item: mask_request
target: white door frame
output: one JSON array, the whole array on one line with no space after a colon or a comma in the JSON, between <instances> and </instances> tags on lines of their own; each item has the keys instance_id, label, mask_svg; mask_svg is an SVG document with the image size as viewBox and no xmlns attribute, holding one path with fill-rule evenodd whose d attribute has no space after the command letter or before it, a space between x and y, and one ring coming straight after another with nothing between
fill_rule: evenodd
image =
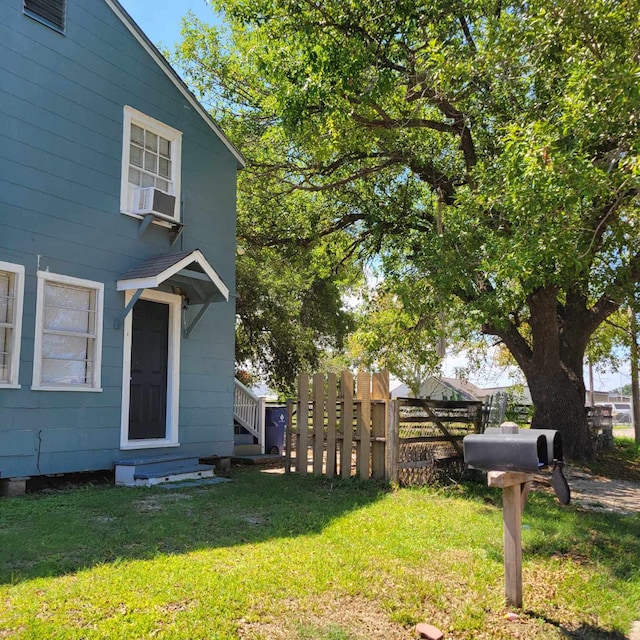
<instances>
[{"instance_id":1,"label":"white door frame","mask_svg":"<svg viewBox=\"0 0 640 640\"><path fill-rule=\"evenodd\" d=\"M121 415L121 428L120 449L143 449L179 446L178 422L179 418L179 401L181 321L182 300L181 296L146 288L139 298L169 305L168 350L167 375L166 430L166 437L158 439L129 440L129 417L132 337L133 311L129 312L124 321L123 365ZM133 296L133 291L125 291L125 307Z\"/></svg>"}]
</instances>

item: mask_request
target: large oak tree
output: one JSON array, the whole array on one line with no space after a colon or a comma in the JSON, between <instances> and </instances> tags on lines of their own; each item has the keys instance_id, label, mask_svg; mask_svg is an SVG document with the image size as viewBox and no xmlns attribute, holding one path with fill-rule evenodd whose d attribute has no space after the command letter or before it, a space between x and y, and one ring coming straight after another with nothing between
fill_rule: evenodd
<instances>
[{"instance_id":1,"label":"large oak tree","mask_svg":"<svg viewBox=\"0 0 640 640\"><path fill-rule=\"evenodd\" d=\"M625 302L640 278L638 122L640 115L640 0L536 0L528 2L445 0L212 0L232 29L228 36L192 23L181 54L190 81L228 114L258 123L265 150L276 139L279 153L262 153L251 162L248 175L267 182L283 196L291 192L323 193L334 205L317 210L308 229L291 228L289 240L305 242L333 231L348 232L397 279L426 278L437 293L428 303L442 309L454 300L484 333L503 341L525 374L535 406L533 426L559 428L569 456L588 456L592 453L584 406L583 360L589 339L601 323Z\"/></svg>"}]
</instances>

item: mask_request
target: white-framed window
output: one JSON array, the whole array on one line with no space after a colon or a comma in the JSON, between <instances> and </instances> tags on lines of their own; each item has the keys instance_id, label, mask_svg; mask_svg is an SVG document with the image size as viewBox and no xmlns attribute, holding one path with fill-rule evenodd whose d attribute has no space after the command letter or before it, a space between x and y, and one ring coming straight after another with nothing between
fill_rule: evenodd
<instances>
[{"instance_id":1,"label":"white-framed window","mask_svg":"<svg viewBox=\"0 0 640 640\"><path fill-rule=\"evenodd\" d=\"M175 197L175 204L172 212L167 213L168 217L180 221L180 188L182 133L175 129L130 107L125 104L123 122L123 139L121 193L121 212L136 215L140 205L140 190L151 187Z\"/></svg>"},{"instance_id":2,"label":"white-framed window","mask_svg":"<svg viewBox=\"0 0 640 640\"><path fill-rule=\"evenodd\" d=\"M20 355L21 334L24 288L24 266L0 261L0 388L19 388L18 379Z\"/></svg>"},{"instance_id":3,"label":"white-framed window","mask_svg":"<svg viewBox=\"0 0 640 640\"><path fill-rule=\"evenodd\" d=\"M102 283L47 272L37 271L36 328L35 332L33 378L32 389L37 390L101 391L101 354L104 287Z\"/></svg>"}]
</instances>

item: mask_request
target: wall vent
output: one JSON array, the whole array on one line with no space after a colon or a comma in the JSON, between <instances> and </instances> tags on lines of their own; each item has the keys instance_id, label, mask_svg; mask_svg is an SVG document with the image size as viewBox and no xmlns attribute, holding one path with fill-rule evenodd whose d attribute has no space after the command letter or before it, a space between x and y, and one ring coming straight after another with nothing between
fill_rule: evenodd
<instances>
[{"instance_id":1,"label":"wall vent","mask_svg":"<svg viewBox=\"0 0 640 640\"><path fill-rule=\"evenodd\" d=\"M65 30L65 18L66 0L24 0L24 10L26 14L44 23L61 31Z\"/></svg>"}]
</instances>

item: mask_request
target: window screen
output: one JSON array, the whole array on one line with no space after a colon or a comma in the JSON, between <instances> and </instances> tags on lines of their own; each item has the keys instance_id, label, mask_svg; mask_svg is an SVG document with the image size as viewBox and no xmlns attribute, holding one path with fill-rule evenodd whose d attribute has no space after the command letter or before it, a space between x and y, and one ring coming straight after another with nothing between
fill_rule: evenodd
<instances>
[{"instance_id":1,"label":"window screen","mask_svg":"<svg viewBox=\"0 0 640 640\"><path fill-rule=\"evenodd\" d=\"M42 384L91 384L93 377L94 346L96 341L95 320L96 306L95 302L96 294L95 290L69 286L57 283L45 283L44 318L42 349Z\"/></svg>"}]
</instances>

